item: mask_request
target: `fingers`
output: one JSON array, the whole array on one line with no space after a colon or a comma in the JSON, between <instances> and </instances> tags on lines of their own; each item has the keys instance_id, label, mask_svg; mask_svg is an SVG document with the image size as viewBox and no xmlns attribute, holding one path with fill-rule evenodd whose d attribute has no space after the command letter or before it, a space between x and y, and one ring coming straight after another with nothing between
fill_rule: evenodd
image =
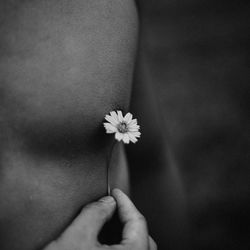
<instances>
[{"instance_id":1,"label":"fingers","mask_svg":"<svg viewBox=\"0 0 250 250\"><path fill-rule=\"evenodd\" d=\"M122 244L126 245L127 244L132 243L139 247L137 248L139 249L144 249L142 247L148 244L148 237L146 221L142 215L136 208L134 205L127 196L123 192L118 189L114 189L112 192L113 197L115 198L117 202L118 212L121 220L124 224L123 236Z\"/></svg>"},{"instance_id":2,"label":"fingers","mask_svg":"<svg viewBox=\"0 0 250 250\"><path fill-rule=\"evenodd\" d=\"M109 250L119 249L122 250L128 249L145 250L157 250L157 246L151 237L148 235L146 221L130 200L122 191L116 189L112 191L113 199L111 196L103 198L96 202L90 204L85 207L73 222L58 239L50 243L44 250L59 250L78 249ZM122 242L118 245L106 246L108 245L101 245L97 240L97 235L104 224L112 215L115 209L117 203L119 216L124 225L123 236Z\"/></svg>"},{"instance_id":3,"label":"fingers","mask_svg":"<svg viewBox=\"0 0 250 250\"><path fill-rule=\"evenodd\" d=\"M83 208L81 212L73 222L63 234L62 237L69 237L75 241L81 241L85 239L89 241L96 241L98 233L104 224L112 215L115 210L116 203L113 197L108 196L101 199L96 202L90 204Z\"/></svg>"},{"instance_id":4,"label":"fingers","mask_svg":"<svg viewBox=\"0 0 250 250\"><path fill-rule=\"evenodd\" d=\"M149 250L157 250L157 245L154 240L153 240L151 236L149 236Z\"/></svg>"}]
</instances>

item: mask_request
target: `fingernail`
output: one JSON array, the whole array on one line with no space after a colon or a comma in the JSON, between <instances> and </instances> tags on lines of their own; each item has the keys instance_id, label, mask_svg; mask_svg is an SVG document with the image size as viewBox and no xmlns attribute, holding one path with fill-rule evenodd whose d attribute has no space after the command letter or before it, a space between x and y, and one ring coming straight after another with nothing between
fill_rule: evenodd
<instances>
[{"instance_id":1,"label":"fingernail","mask_svg":"<svg viewBox=\"0 0 250 250\"><path fill-rule=\"evenodd\" d=\"M115 187L112 191L112 194L118 194L123 193L120 189L116 188Z\"/></svg>"},{"instance_id":2,"label":"fingernail","mask_svg":"<svg viewBox=\"0 0 250 250\"><path fill-rule=\"evenodd\" d=\"M102 198L99 200L106 203L111 203L115 202L114 198L111 196L107 196Z\"/></svg>"}]
</instances>

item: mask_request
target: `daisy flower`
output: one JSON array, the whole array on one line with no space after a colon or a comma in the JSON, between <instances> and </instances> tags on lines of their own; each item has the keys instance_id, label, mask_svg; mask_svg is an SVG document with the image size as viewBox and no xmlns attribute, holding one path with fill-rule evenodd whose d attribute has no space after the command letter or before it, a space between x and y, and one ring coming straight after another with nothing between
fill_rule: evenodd
<instances>
[{"instance_id":1,"label":"daisy flower","mask_svg":"<svg viewBox=\"0 0 250 250\"><path fill-rule=\"evenodd\" d=\"M124 117L121 111L111 111L110 114L105 116L105 120L108 121L103 123L106 130L106 133L111 134L111 133L115 133L115 139L119 141L122 141L127 144L131 141L131 142L136 143L141 134L139 131L140 127L137 123L137 119L133 119L133 117L131 113L127 113Z\"/></svg>"}]
</instances>

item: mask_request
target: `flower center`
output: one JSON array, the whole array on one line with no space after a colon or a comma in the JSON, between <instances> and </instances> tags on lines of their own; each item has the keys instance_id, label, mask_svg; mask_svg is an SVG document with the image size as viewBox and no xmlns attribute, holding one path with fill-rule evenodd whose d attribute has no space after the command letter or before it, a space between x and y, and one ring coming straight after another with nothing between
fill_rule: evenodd
<instances>
[{"instance_id":1,"label":"flower center","mask_svg":"<svg viewBox=\"0 0 250 250\"><path fill-rule=\"evenodd\" d=\"M117 127L117 128L120 133L124 133L128 132L128 127L126 123L124 122L122 122L118 124Z\"/></svg>"}]
</instances>

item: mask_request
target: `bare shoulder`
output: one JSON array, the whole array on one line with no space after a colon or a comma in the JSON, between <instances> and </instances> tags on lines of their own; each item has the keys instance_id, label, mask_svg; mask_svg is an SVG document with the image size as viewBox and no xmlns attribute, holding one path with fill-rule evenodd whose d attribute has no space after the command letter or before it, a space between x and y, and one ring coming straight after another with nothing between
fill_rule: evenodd
<instances>
[{"instance_id":1,"label":"bare shoulder","mask_svg":"<svg viewBox=\"0 0 250 250\"><path fill-rule=\"evenodd\" d=\"M127 110L129 106L137 41L137 14L135 5L132 0L24 0L0 1L0 148L1 152L0 197L4 201L0 209L0 217L3 222L0 226L1 249L31 250L40 248L53 239L70 223L82 206L106 193L106 159L112 143L105 134L102 125L104 115L114 109ZM123 180L127 168L123 154L118 151L115 163L118 172L113 175L114 183L118 183L122 174ZM102 136L100 136L100 127L102 127Z\"/></svg>"},{"instance_id":2,"label":"bare shoulder","mask_svg":"<svg viewBox=\"0 0 250 250\"><path fill-rule=\"evenodd\" d=\"M0 31L0 49L1 97L0 105L8 116L9 124L13 124L21 130L38 131L40 135L46 132L53 134L70 127L74 130L85 128L96 128L102 120L104 114L115 108L127 109L129 105L137 37L137 14L134 0L79 0L25 1L17 0L15 1L1 1L3 13Z\"/></svg>"}]
</instances>

